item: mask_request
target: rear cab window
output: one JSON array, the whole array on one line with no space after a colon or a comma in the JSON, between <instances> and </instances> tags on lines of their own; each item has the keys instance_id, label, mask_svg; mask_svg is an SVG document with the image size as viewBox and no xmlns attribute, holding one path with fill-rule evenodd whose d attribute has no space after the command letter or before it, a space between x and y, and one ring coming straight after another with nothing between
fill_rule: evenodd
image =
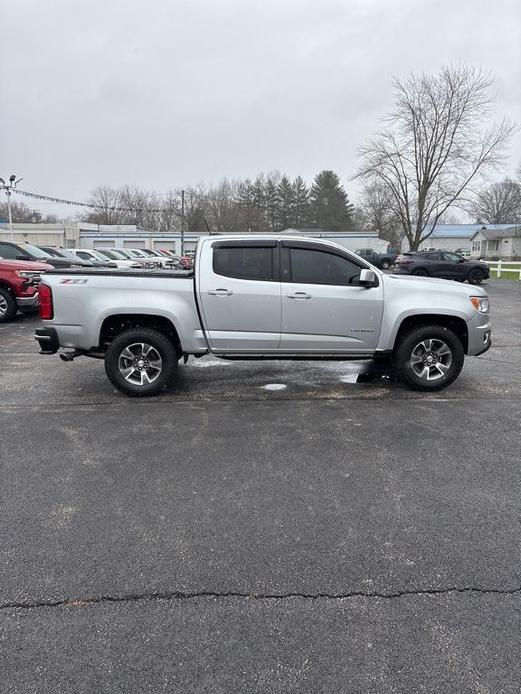
<instances>
[{"instance_id":1,"label":"rear cab window","mask_svg":"<svg viewBox=\"0 0 521 694\"><path fill-rule=\"evenodd\" d=\"M218 275L237 279L263 281L276 281L275 254L277 250L276 246L247 245L216 243L213 247L213 272Z\"/></svg>"}]
</instances>

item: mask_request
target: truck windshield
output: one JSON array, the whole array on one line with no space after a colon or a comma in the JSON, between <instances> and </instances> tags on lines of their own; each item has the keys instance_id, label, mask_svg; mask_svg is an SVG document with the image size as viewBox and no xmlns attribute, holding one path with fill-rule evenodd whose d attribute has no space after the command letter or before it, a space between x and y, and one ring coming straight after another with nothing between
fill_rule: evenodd
<instances>
[{"instance_id":1,"label":"truck windshield","mask_svg":"<svg viewBox=\"0 0 521 694\"><path fill-rule=\"evenodd\" d=\"M50 253L46 252L35 246L31 244L25 243L21 247L26 250L29 254L33 256L33 257L46 258L52 257Z\"/></svg>"},{"instance_id":2,"label":"truck windshield","mask_svg":"<svg viewBox=\"0 0 521 694\"><path fill-rule=\"evenodd\" d=\"M119 259L117 255L113 252L111 250L103 249L97 249L97 253L102 255L109 259L113 260L115 259Z\"/></svg>"}]
</instances>

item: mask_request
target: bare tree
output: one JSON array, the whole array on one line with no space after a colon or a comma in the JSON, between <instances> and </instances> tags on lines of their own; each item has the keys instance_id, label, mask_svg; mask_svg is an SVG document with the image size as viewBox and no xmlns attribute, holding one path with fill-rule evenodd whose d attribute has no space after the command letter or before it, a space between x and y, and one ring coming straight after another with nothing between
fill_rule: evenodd
<instances>
[{"instance_id":1,"label":"bare tree","mask_svg":"<svg viewBox=\"0 0 521 694\"><path fill-rule=\"evenodd\" d=\"M88 201L89 204L96 205L96 209L94 209L85 216L85 221L91 222L97 224L120 224L123 217L121 212L114 210L121 205L120 190L104 185L98 185L92 192Z\"/></svg>"},{"instance_id":2,"label":"bare tree","mask_svg":"<svg viewBox=\"0 0 521 694\"><path fill-rule=\"evenodd\" d=\"M500 164L504 157L505 148L515 128L506 120L488 125L494 100L491 78L478 69L463 66L445 68L437 75L412 75L404 81L395 80L395 106L387 119L387 126L360 149L361 165L358 175L368 182L377 182L384 187L391 211L398 220L411 248L417 249L423 240L430 236L446 211L458 202L469 185Z\"/></svg>"},{"instance_id":3,"label":"bare tree","mask_svg":"<svg viewBox=\"0 0 521 694\"><path fill-rule=\"evenodd\" d=\"M468 210L478 223L501 224L519 224L521 221L521 184L511 179L507 178L502 181L491 184L480 192L477 196L475 200L470 203Z\"/></svg>"},{"instance_id":4,"label":"bare tree","mask_svg":"<svg viewBox=\"0 0 521 694\"><path fill-rule=\"evenodd\" d=\"M366 227L373 231L377 232L380 238L386 240L395 248L400 248L403 233L400 221L393 212L392 202L389 198L389 192L386 186L380 181L375 180L365 184L360 201L360 208L364 216Z\"/></svg>"},{"instance_id":5,"label":"bare tree","mask_svg":"<svg viewBox=\"0 0 521 694\"><path fill-rule=\"evenodd\" d=\"M13 223L55 223L59 221L58 217L52 214L42 215L42 213L37 210L31 208L22 202L13 201L11 204L11 214ZM4 221L8 221L8 208L7 203L0 203L0 220Z\"/></svg>"},{"instance_id":6,"label":"bare tree","mask_svg":"<svg viewBox=\"0 0 521 694\"><path fill-rule=\"evenodd\" d=\"M239 193L239 182L234 180L223 178L218 184L209 189L206 196L208 207L210 220L214 229L220 232L240 231L240 224L241 217L238 199Z\"/></svg>"}]
</instances>

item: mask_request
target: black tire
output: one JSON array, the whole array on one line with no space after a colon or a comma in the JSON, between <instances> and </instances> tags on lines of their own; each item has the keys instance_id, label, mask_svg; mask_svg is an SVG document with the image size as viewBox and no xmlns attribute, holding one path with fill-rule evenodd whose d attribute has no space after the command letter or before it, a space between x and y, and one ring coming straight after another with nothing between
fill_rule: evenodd
<instances>
[{"instance_id":1,"label":"black tire","mask_svg":"<svg viewBox=\"0 0 521 694\"><path fill-rule=\"evenodd\" d=\"M387 260L383 260L381 264L382 269L389 269L390 265L391 267L391 262Z\"/></svg>"},{"instance_id":2,"label":"black tire","mask_svg":"<svg viewBox=\"0 0 521 694\"><path fill-rule=\"evenodd\" d=\"M17 305L15 299L9 290L4 288L0 287L0 323L4 323L8 322L14 318L17 312Z\"/></svg>"},{"instance_id":3,"label":"black tire","mask_svg":"<svg viewBox=\"0 0 521 694\"><path fill-rule=\"evenodd\" d=\"M161 332L147 328L128 329L119 335L110 344L105 355L105 371L110 381L119 390L130 397L144 397L156 395L165 390L173 380L177 371L178 355L172 342ZM141 344L152 348L144 357L145 350L138 351ZM133 369L125 378L122 371ZM132 356L132 360L124 356L124 352ZM142 382L145 378L151 382ZM140 374L146 372L146 377ZM140 360L145 363L140 365ZM147 359L150 353L151 359ZM159 360L154 357L159 356Z\"/></svg>"},{"instance_id":4,"label":"black tire","mask_svg":"<svg viewBox=\"0 0 521 694\"><path fill-rule=\"evenodd\" d=\"M439 390L451 384L460 374L464 361L464 347L459 337L451 329L438 325L416 327L401 337L395 349L393 356L393 372L397 380L414 389L426 391L432 391ZM418 349L420 344L424 344L428 347L431 340L434 349L423 352L422 348ZM436 354L437 364L429 364L425 361ZM448 348L450 355L442 351L440 344ZM420 378L419 371L424 372L427 367L428 374ZM432 380L427 379L432 375Z\"/></svg>"},{"instance_id":5,"label":"black tire","mask_svg":"<svg viewBox=\"0 0 521 694\"><path fill-rule=\"evenodd\" d=\"M477 268L470 270L467 276L467 281L472 285L479 285L485 278L483 273L480 269Z\"/></svg>"},{"instance_id":6,"label":"black tire","mask_svg":"<svg viewBox=\"0 0 521 694\"><path fill-rule=\"evenodd\" d=\"M428 276L428 272L424 269L422 268L418 268L412 272L412 275L417 276Z\"/></svg>"}]
</instances>

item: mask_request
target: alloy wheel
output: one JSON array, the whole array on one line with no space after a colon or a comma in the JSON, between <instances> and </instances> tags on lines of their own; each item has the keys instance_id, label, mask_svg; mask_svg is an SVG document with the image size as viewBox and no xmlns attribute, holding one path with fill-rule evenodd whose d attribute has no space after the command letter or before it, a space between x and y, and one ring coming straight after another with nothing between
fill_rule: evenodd
<instances>
[{"instance_id":1,"label":"alloy wheel","mask_svg":"<svg viewBox=\"0 0 521 694\"><path fill-rule=\"evenodd\" d=\"M409 363L412 370L418 378L428 381L435 381L445 377L449 370L452 363L452 352L448 345L441 339L434 338L424 340L416 345L412 351Z\"/></svg>"},{"instance_id":2,"label":"alloy wheel","mask_svg":"<svg viewBox=\"0 0 521 694\"><path fill-rule=\"evenodd\" d=\"M134 343L125 347L120 354L118 360L118 369L123 378L130 383L136 385L147 385L156 381L162 372L163 366L161 355L156 348L149 344L145 343Z\"/></svg>"},{"instance_id":3,"label":"alloy wheel","mask_svg":"<svg viewBox=\"0 0 521 694\"><path fill-rule=\"evenodd\" d=\"M4 317L8 310L8 305L7 301L4 297L0 295L0 317Z\"/></svg>"}]
</instances>

